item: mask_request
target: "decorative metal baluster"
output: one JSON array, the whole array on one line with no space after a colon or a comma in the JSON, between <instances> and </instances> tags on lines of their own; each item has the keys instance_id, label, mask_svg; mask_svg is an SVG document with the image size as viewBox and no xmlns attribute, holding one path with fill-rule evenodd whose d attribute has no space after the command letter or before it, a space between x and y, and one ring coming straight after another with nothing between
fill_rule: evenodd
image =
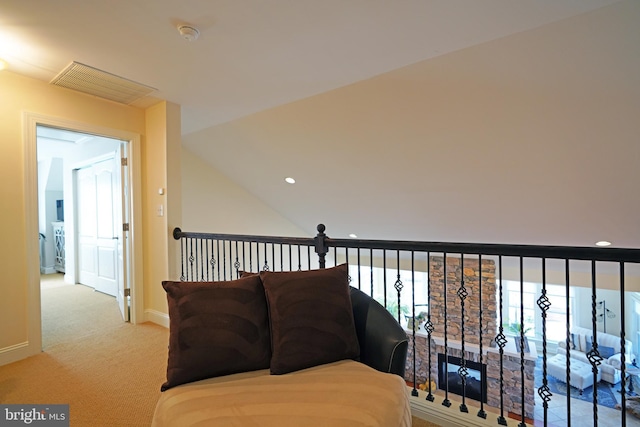
<instances>
[{"instance_id":1,"label":"decorative metal baluster","mask_svg":"<svg viewBox=\"0 0 640 427\"><path fill-rule=\"evenodd\" d=\"M253 272L253 242L247 242L249 245L249 270L252 274ZM247 266L245 263L245 268ZM245 271L247 271L246 268L245 269Z\"/></svg>"},{"instance_id":2,"label":"decorative metal baluster","mask_svg":"<svg viewBox=\"0 0 640 427\"><path fill-rule=\"evenodd\" d=\"M431 320L431 310L432 306L431 301L431 274L430 276L431 266L430 254L431 253L427 252L427 292L428 296L427 317L427 321L425 325L425 329L427 333L428 357L428 393L425 400L433 402L436 399L432 393L432 356L431 358L432 353L431 348L432 334L434 330L433 324Z\"/></svg>"},{"instance_id":3,"label":"decorative metal baluster","mask_svg":"<svg viewBox=\"0 0 640 427\"><path fill-rule=\"evenodd\" d=\"M621 404L621 408L626 408L626 395L625 391L626 383L626 353L625 322L625 266L624 262L620 262L620 271L619 275L620 279L620 321L621 329L620 333L621 353L621 395L622 399ZM626 411L622 409L622 427L626 427Z\"/></svg>"},{"instance_id":4,"label":"decorative metal baluster","mask_svg":"<svg viewBox=\"0 0 640 427\"><path fill-rule=\"evenodd\" d=\"M495 340L499 348L500 395L500 415L497 420L498 424L506 426L507 422L504 416L504 375L503 371L504 367L504 348L507 342L507 340L504 334L503 321L503 286L502 263L502 256L499 256L498 260L499 264L499 311L500 315L499 324L499 332Z\"/></svg>"},{"instance_id":5,"label":"decorative metal baluster","mask_svg":"<svg viewBox=\"0 0 640 427\"><path fill-rule=\"evenodd\" d=\"M308 257L308 268L311 269L311 247L309 247L311 246L307 247Z\"/></svg>"},{"instance_id":6,"label":"decorative metal baluster","mask_svg":"<svg viewBox=\"0 0 640 427\"><path fill-rule=\"evenodd\" d=\"M480 366L483 366L483 308L482 301L483 303L482 292L482 272L483 270L482 257L481 253L478 260L479 278L479 337L479 358ZM480 408L477 414L477 416L486 420L487 414L484 410L485 391L485 387L481 387L480 398ZM483 379L486 384L486 374Z\"/></svg>"},{"instance_id":7,"label":"decorative metal baluster","mask_svg":"<svg viewBox=\"0 0 640 427\"><path fill-rule=\"evenodd\" d=\"M334 262L335 260L334 265L338 265L338 248L334 248L334 255L335 253ZM351 271L347 271L347 281L349 282L349 286L353 286L351 283L352 280L351 275ZM344 248L345 254L345 259L350 259L346 255L348 248ZM358 270L360 270L360 266L358 264Z\"/></svg>"},{"instance_id":8,"label":"decorative metal baluster","mask_svg":"<svg viewBox=\"0 0 640 427\"><path fill-rule=\"evenodd\" d=\"M271 243L272 257L272 262L271 262L273 270L276 271L276 267L275 252L275 244L273 243ZM266 244L265 245L266 247Z\"/></svg>"},{"instance_id":9,"label":"decorative metal baluster","mask_svg":"<svg viewBox=\"0 0 640 427\"><path fill-rule=\"evenodd\" d=\"M383 258L383 279L384 299L384 305L386 309L387 307L387 277L386 258L387 260L386 253L386 249L385 249L382 256Z\"/></svg>"},{"instance_id":10,"label":"decorative metal baluster","mask_svg":"<svg viewBox=\"0 0 640 427\"><path fill-rule=\"evenodd\" d=\"M565 300L566 304L565 306L566 314L566 342L565 340L566 348L566 355L565 359L566 369L566 378L567 390L570 390L570 354L571 350L570 339L570 328L571 322L570 305L570 301L569 297L570 293L570 268L569 259L565 259L565 278L566 296ZM566 393L567 426L571 427L571 400L570 393Z\"/></svg>"},{"instance_id":11,"label":"decorative metal baluster","mask_svg":"<svg viewBox=\"0 0 640 427\"><path fill-rule=\"evenodd\" d=\"M188 239L181 238L180 243L180 250L181 268L181 272L180 281L184 281L186 280L185 271L185 257L184 257L186 250L186 240Z\"/></svg>"},{"instance_id":12,"label":"decorative metal baluster","mask_svg":"<svg viewBox=\"0 0 640 427\"><path fill-rule=\"evenodd\" d=\"M204 276L204 280L209 282L209 268L210 266L208 262L209 258L209 239L203 239L204 247L204 251L202 261L202 265L205 272Z\"/></svg>"},{"instance_id":13,"label":"decorative metal baluster","mask_svg":"<svg viewBox=\"0 0 640 427\"><path fill-rule=\"evenodd\" d=\"M239 250L238 241L235 241L235 253L236 255L234 265L236 272L236 278L239 278L240 276L240 264L241 266L239 259Z\"/></svg>"},{"instance_id":14,"label":"decorative metal baluster","mask_svg":"<svg viewBox=\"0 0 640 427\"><path fill-rule=\"evenodd\" d=\"M357 248L357 259L358 273L357 271L358 277L358 289L361 289L361 268L360 270L361 262L361 249L359 248ZM347 257L347 261L348 263L348 259Z\"/></svg>"},{"instance_id":15,"label":"decorative metal baluster","mask_svg":"<svg viewBox=\"0 0 640 427\"><path fill-rule=\"evenodd\" d=\"M301 257L301 246L299 245L297 245L298 253L298 271L300 271L302 270Z\"/></svg>"},{"instance_id":16,"label":"decorative metal baluster","mask_svg":"<svg viewBox=\"0 0 640 427\"><path fill-rule=\"evenodd\" d=\"M243 271L246 271L246 259L245 252L246 242L243 241L242 244L242 267Z\"/></svg>"},{"instance_id":17,"label":"decorative metal baluster","mask_svg":"<svg viewBox=\"0 0 640 427\"><path fill-rule=\"evenodd\" d=\"M525 361L524 357L525 351L525 344L524 339L525 335L524 318L524 274L523 257L519 257L520 277L520 335L519 339L520 341L520 362L521 384L521 421L518 427L526 427L525 420L526 420L525 413Z\"/></svg>"},{"instance_id":18,"label":"decorative metal baluster","mask_svg":"<svg viewBox=\"0 0 640 427\"><path fill-rule=\"evenodd\" d=\"M217 258L219 261L221 257L220 245L220 241L218 240L216 240ZM222 280L220 274L220 262L218 262L217 265L217 278L218 280Z\"/></svg>"},{"instance_id":19,"label":"decorative metal baluster","mask_svg":"<svg viewBox=\"0 0 640 427\"><path fill-rule=\"evenodd\" d=\"M373 256L373 249L370 249L370 267L371 287L371 292L370 294L373 299L374 293L374 275Z\"/></svg>"},{"instance_id":20,"label":"decorative metal baluster","mask_svg":"<svg viewBox=\"0 0 640 427\"><path fill-rule=\"evenodd\" d=\"M400 252L398 249L397 254L397 279L394 285L395 290L396 288L397 296L397 317L399 324L400 322L401 304L401 292L403 288L403 285L401 280L400 269Z\"/></svg>"},{"instance_id":21,"label":"decorative metal baluster","mask_svg":"<svg viewBox=\"0 0 640 427\"><path fill-rule=\"evenodd\" d=\"M374 268L372 260L370 263L370 278L371 284L370 282L371 288L371 296L373 299L374 291L373 293L374 287ZM373 260L373 258L370 259Z\"/></svg>"},{"instance_id":22,"label":"decorative metal baluster","mask_svg":"<svg viewBox=\"0 0 640 427\"><path fill-rule=\"evenodd\" d=\"M233 280L233 274L235 269L235 264L234 260L237 256L237 253L235 257L234 254L234 250L233 241L229 240L229 272L230 280Z\"/></svg>"},{"instance_id":23,"label":"decorative metal baluster","mask_svg":"<svg viewBox=\"0 0 640 427\"><path fill-rule=\"evenodd\" d=\"M200 281L205 281L204 260L203 256L198 255L197 257L196 264L196 271L197 271L199 267L200 272ZM201 253L200 254L204 252L204 240L202 239L198 239L199 247L199 252L198 250L196 251Z\"/></svg>"},{"instance_id":24,"label":"decorative metal baluster","mask_svg":"<svg viewBox=\"0 0 640 427\"><path fill-rule=\"evenodd\" d=\"M445 365L444 372L448 374L448 341L447 328L448 324L447 313L447 253L443 253L443 271L444 275L443 284L443 288L444 316L443 322L444 326L444 361ZM445 397L442 403L443 406L450 407L451 403L448 398L449 396L449 386L448 375L445 375Z\"/></svg>"},{"instance_id":25,"label":"decorative metal baluster","mask_svg":"<svg viewBox=\"0 0 640 427\"><path fill-rule=\"evenodd\" d=\"M193 243L193 238L189 238L189 254L190 252L189 259L189 263L190 269L189 267L191 281L192 280L196 280L194 278L194 264Z\"/></svg>"},{"instance_id":26,"label":"decorative metal baluster","mask_svg":"<svg viewBox=\"0 0 640 427\"><path fill-rule=\"evenodd\" d=\"M466 405L466 383L468 375L468 371L466 367L465 346L465 333L464 329L465 325L465 300L468 295L468 293L465 287L464 274L464 254L461 254L460 267L461 275L460 286L457 291L457 295L460 299L461 311L461 365L458 370L458 375L460 376L462 384L462 402L459 408L461 412L468 413L468 409Z\"/></svg>"},{"instance_id":27,"label":"decorative metal baluster","mask_svg":"<svg viewBox=\"0 0 640 427\"><path fill-rule=\"evenodd\" d=\"M344 248L344 256L347 261L348 263L349 261L349 248ZM349 271L349 283L351 283L351 271ZM360 289L360 285L358 282L358 289Z\"/></svg>"},{"instance_id":28,"label":"decorative metal baluster","mask_svg":"<svg viewBox=\"0 0 640 427\"><path fill-rule=\"evenodd\" d=\"M256 268L258 271L259 274L260 272L260 242L255 242L256 246Z\"/></svg>"},{"instance_id":29,"label":"decorative metal baluster","mask_svg":"<svg viewBox=\"0 0 640 427\"><path fill-rule=\"evenodd\" d=\"M284 258L283 251L283 244L280 244L280 271L284 271L284 263L283 256Z\"/></svg>"},{"instance_id":30,"label":"decorative metal baluster","mask_svg":"<svg viewBox=\"0 0 640 427\"><path fill-rule=\"evenodd\" d=\"M214 281L215 279L215 272L216 260L214 250L214 242L215 241L211 240L209 245L211 250L211 255L208 261L211 272L211 280Z\"/></svg>"},{"instance_id":31,"label":"decorative metal baluster","mask_svg":"<svg viewBox=\"0 0 640 427\"><path fill-rule=\"evenodd\" d=\"M207 265L207 274L208 280L214 281L214 278L213 265L211 261L214 257L213 239L208 239L207 244L207 257L206 261Z\"/></svg>"},{"instance_id":32,"label":"decorative metal baluster","mask_svg":"<svg viewBox=\"0 0 640 427\"><path fill-rule=\"evenodd\" d=\"M227 270L227 256L226 241L222 240L222 263L223 273L222 280L226 281L227 279L226 268Z\"/></svg>"},{"instance_id":33,"label":"decorative metal baluster","mask_svg":"<svg viewBox=\"0 0 640 427\"><path fill-rule=\"evenodd\" d=\"M413 389L411 395L416 397L418 396L418 392L416 388L416 384L417 380L416 375L416 330L418 326L418 322L415 321L416 317L415 302L415 276L414 255L414 251L411 251L411 281L412 305L413 309L412 313L413 329L412 327L413 335L413 340L412 344L413 348L412 355L413 353Z\"/></svg>"},{"instance_id":34,"label":"decorative metal baluster","mask_svg":"<svg viewBox=\"0 0 640 427\"><path fill-rule=\"evenodd\" d=\"M269 271L269 260L266 258L270 257L268 255L269 251L267 250L267 246L266 242L263 246L264 252L264 264L262 267L262 271Z\"/></svg>"},{"instance_id":35,"label":"decorative metal baluster","mask_svg":"<svg viewBox=\"0 0 640 427\"><path fill-rule=\"evenodd\" d=\"M597 335L597 315L596 311L597 307L596 282L596 263L593 259L591 262L592 288L592 348L587 354L587 358L592 366L593 380L593 422L594 427L598 427L598 415L597 394L598 390L597 383L597 378L599 367L603 359L599 353Z\"/></svg>"},{"instance_id":36,"label":"decorative metal baluster","mask_svg":"<svg viewBox=\"0 0 640 427\"><path fill-rule=\"evenodd\" d=\"M289 251L289 271L293 271L293 258L292 260L293 254L293 248L291 244L288 245Z\"/></svg>"},{"instance_id":37,"label":"decorative metal baluster","mask_svg":"<svg viewBox=\"0 0 640 427\"><path fill-rule=\"evenodd\" d=\"M541 295L537 301L537 304L541 310L542 322L542 344L543 350L542 371L543 375L542 380L542 386L538 388L538 394L543 402L543 417L545 427L548 423L548 407L552 394L548 386L547 369L547 330L546 328L547 312L551 306L551 304L547 296L546 281L546 259L542 258L542 291Z\"/></svg>"}]
</instances>

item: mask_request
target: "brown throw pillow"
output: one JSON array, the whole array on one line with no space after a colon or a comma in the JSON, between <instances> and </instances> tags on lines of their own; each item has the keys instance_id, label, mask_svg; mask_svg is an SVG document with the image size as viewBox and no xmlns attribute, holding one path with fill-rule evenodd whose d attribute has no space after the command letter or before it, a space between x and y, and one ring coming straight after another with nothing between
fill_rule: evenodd
<instances>
[{"instance_id":1,"label":"brown throw pillow","mask_svg":"<svg viewBox=\"0 0 640 427\"><path fill-rule=\"evenodd\" d=\"M270 368L271 374L282 374L314 366L345 359L357 359L360 353L355 327L348 283L348 266L344 264L328 269L291 272L260 272L267 298L271 330L272 354Z\"/></svg>"},{"instance_id":2,"label":"brown throw pillow","mask_svg":"<svg viewBox=\"0 0 640 427\"><path fill-rule=\"evenodd\" d=\"M167 373L167 380L161 387L162 391L183 383L240 372L269 368L271 353L267 306L263 287L259 275L225 282L180 282L166 281L162 283L167 294L170 322L169 351Z\"/></svg>"}]
</instances>

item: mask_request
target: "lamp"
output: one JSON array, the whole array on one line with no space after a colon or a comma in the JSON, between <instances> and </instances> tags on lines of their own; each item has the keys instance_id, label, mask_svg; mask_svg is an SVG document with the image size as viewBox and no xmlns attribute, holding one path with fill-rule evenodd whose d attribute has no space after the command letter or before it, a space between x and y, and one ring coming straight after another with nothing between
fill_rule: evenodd
<instances>
[{"instance_id":1,"label":"lamp","mask_svg":"<svg viewBox=\"0 0 640 427\"><path fill-rule=\"evenodd\" d=\"M599 322L603 322L603 330L606 334L606 318L615 318L616 314L610 310L606 308L606 302L607 301L603 300L597 303L598 309L602 309L602 313L600 313L597 317L597 321Z\"/></svg>"}]
</instances>

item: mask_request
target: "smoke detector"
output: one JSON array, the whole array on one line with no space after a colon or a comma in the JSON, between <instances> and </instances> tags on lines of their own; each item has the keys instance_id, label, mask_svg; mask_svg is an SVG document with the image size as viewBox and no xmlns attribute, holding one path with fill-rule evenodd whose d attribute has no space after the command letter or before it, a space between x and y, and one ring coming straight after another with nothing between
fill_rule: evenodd
<instances>
[{"instance_id":1,"label":"smoke detector","mask_svg":"<svg viewBox=\"0 0 640 427\"><path fill-rule=\"evenodd\" d=\"M195 41L199 37L199 33L200 33L198 29L192 26L188 25L180 25L179 27L178 25L178 30L181 36L188 41Z\"/></svg>"}]
</instances>

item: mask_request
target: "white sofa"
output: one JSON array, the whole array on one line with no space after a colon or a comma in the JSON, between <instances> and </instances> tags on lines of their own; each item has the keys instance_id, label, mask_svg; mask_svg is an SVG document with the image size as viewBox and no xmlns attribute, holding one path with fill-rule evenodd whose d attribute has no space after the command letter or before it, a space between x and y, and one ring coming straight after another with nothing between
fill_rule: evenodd
<instances>
[{"instance_id":1,"label":"white sofa","mask_svg":"<svg viewBox=\"0 0 640 427\"><path fill-rule=\"evenodd\" d=\"M597 332L597 339L599 352L603 359L600 366L601 374L601 379L612 384L618 384L621 380L621 340L619 336L601 332ZM591 329L579 327L572 327L571 332L573 339L573 345L570 351L570 357L585 363L590 363L587 357L587 353L590 349L589 344L591 341L593 334ZM625 360L628 364L632 362L632 344L629 340L625 340ZM566 341L559 341L557 353L564 355L566 354ZM610 356L607 352L613 353Z\"/></svg>"}]
</instances>

